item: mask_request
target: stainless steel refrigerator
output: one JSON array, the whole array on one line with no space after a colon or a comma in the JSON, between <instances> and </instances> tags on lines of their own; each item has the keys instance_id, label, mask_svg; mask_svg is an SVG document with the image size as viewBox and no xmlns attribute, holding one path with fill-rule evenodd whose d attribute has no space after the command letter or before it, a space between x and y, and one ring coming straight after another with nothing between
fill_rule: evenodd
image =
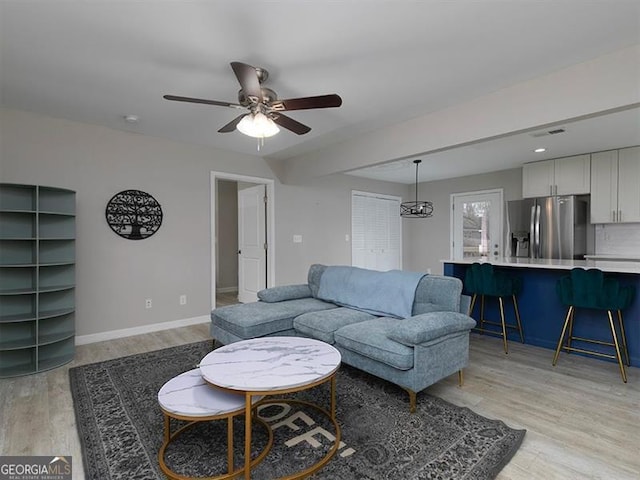
<instances>
[{"instance_id":1,"label":"stainless steel refrigerator","mask_svg":"<svg viewBox=\"0 0 640 480\"><path fill-rule=\"evenodd\" d=\"M507 236L505 256L556 259L583 259L587 251L587 213L588 203L579 197L573 196L550 196L552 197L533 198L507 202Z\"/></svg>"}]
</instances>

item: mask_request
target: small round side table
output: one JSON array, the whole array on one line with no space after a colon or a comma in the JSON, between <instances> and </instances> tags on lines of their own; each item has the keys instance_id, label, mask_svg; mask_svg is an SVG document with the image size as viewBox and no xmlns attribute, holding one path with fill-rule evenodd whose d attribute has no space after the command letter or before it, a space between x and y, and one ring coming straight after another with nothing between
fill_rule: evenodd
<instances>
[{"instance_id":1,"label":"small round side table","mask_svg":"<svg viewBox=\"0 0 640 480\"><path fill-rule=\"evenodd\" d=\"M233 417L245 414L245 396L241 394L230 393L213 388L203 379L198 368L179 374L164 384L158 392L158 401L164 416L164 440L158 454L159 464L163 472L171 479L199 478L197 477L186 477L175 472L169 468L164 459L164 455L168 445L187 429L201 422L227 419L227 460L228 468L226 473L213 477L203 477L220 480L237 476L244 468L234 469L233 440ZM261 423L265 428L269 436L268 441L264 449L251 463L252 465L260 462L269 451L273 441L273 433L267 424L258 415L253 415L253 419ZM190 422L172 433L171 428L171 418ZM253 397L254 405L263 397Z\"/></svg>"}]
</instances>

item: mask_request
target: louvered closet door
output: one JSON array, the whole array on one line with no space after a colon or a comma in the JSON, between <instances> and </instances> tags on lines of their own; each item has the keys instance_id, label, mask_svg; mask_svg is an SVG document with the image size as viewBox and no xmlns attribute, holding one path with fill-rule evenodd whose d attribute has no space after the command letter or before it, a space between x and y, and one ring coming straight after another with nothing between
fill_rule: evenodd
<instances>
[{"instance_id":1,"label":"louvered closet door","mask_svg":"<svg viewBox=\"0 0 640 480\"><path fill-rule=\"evenodd\" d=\"M383 196L361 192L352 192L352 265L358 267L379 270L383 271L402 268L400 200L398 197Z\"/></svg>"}]
</instances>

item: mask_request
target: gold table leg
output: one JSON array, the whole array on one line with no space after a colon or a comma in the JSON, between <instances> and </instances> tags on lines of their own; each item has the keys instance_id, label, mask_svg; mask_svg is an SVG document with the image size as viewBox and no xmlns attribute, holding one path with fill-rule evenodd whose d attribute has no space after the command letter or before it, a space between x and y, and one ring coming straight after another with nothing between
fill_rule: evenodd
<instances>
[{"instance_id":1,"label":"gold table leg","mask_svg":"<svg viewBox=\"0 0 640 480\"><path fill-rule=\"evenodd\" d=\"M252 402L251 400L252 396L250 392L246 392L245 397L245 461L244 474L245 480L249 480L251 477L251 430Z\"/></svg>"}]
</instances>

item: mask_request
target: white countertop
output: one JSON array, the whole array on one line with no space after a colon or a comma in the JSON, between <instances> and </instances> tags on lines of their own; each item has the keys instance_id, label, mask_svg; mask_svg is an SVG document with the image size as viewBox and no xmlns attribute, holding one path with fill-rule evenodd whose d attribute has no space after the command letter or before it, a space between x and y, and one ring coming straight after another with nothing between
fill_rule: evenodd
<instances>
[{"instance_id":1,"label":"white countertop","mask_svg":"<svg viewBox=\"0 0 640 480\"><path fill-rule=\"evenodd\" d=\"M640 262L640 255L634 255L612 254L594 254L590 255L585 255L586 260L600 260L621 261L631 261Z\"/></svg>"},{"instance_id":2,"label":"white countertop","mask_svg":"<svg viewBox=\"0 0 640 480\"><path fill-rule=\"evenodd\" d=\"M443 263L466 264L471 264L477 262L484 263L490 263L497 266L547 269L570 270L573 268L596 268L606 272L640 274L640 262L636 261L606 260L597 260L593 259L583 260L538 259L509 257L471 257L457 260L450 259L442 260Z\"/></svg>"}]
</instances>

